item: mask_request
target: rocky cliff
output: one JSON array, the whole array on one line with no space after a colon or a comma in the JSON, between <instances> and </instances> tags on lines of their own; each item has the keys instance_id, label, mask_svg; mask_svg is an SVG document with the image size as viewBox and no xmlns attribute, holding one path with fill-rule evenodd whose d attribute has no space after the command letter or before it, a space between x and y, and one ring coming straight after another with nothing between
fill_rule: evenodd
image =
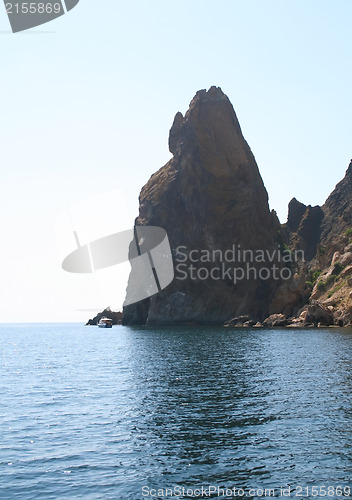
<instances>
[{"instance_id":1,"label":"rocky cliff","mask_svg":"<svg viewBox=\"0 0 352 500\"><path fill-rule=\"evenodd\" d=\"M305 259L309 261L316 255L317 248L321 235L321 225L324 218L324 212L321 207L317 206L305 205L297 201L295 197L289 202L288 213L288 218L286 228L288 231L290 245L292 249L302 250L305 255Z\"/></svg>"},{"instance_id":2,"label":"rocky cliff","mask_svg":"<svg viewBox=\"0 0 352 500\"><path fill-rule=\"evenodd\" d=\"M339 182L322 207L323 217L320 226L320 235L316 253L310 264L309 277L314 279L309 283L312 288L309 302L318 302L320 306L328 310L331 316L331 324L342 326L352 325L352 295L351 291L352 283L352 160L349 165L344 178Z\"/></svg>"},{"instance_id":3,"label":"rocky cliff","mask_svg":"<svg viewBox=\"0 0 352 500\"><path fill-rule=\"evenodd\" d=\"M180 113L176 114L169 136L169 148L174 157L152 176L141 192L139 215L134 223L138 226L156 225L166 229L169 238L175 265L175 279L170 286L154 297L124 308L123 323L128 324L221 323L238 314L249 314L255 318L262 319L268 314L268 306L278 285L278 281L270 277L264 280L256 279L254 269L248 279L234 280L234 262L224 262L224 253L228 250L277 250L280 227L276 214L269 210L267 194L254 157L242 134L235 112L229 100L220 88L212 87L208 91L202 90L196 93L185 116ZM219 268L220 279L204 277L215 267ZM212 252L211 261L199 261L201 252ZM194 279L191 275L190 266L194 268Z\"/></svg>"},{"instance_id":4,"label":"rocky cliff","mask_svg":"<svg viewBox=\"0 0 352 500\"><path fill-rule=\"evenodd\" d=\"M288 219L285 226L292 248L300 248L304 250L306 255L306 259L310 261L315 257L324 254L324 258L320 258L321 264L328 264L338 247L341 251L341 238L348 229L352 227L352 159L344 178L339 182L322 207L317 206L313 207L304 205L294 198L290 201L288 209Z\"/></svg>"},{"instance_id":5,"label":"rocky cliff","mask_svg":"<svg viewBox=\"0 0 352 500\"><path fill-rule=\"evenodd\" d=\"M326 201L322 208L324 215L324 219L322 223L321 232L320 244L326 251L324 252L327 262L336 250L334 246L339 244L338 242L341 238L352 226L352 159L346 171L345 176L337 185Z\"/></svg>"},{"instance_id":6,"label":"rocky cliff","mask_svg":"<svg viewBox=\"0 0 352 500\"><path fill-rule=\"evenodd\" d=\"M352 325L351 287L352 283L352 160L343 179L322 206L306 206L293 198L289 204L287 224L281 226L274 211L270 212L267 194L254 157L242 134L235 112L229 100L220 88L212 87L207 91L202 89L194 97L186 114L177 113L169 134L169 149L173 156L169 162L153 175L141 191L139 214L135 222L136 226L159 226L166 230L169 238L175 269L175 278L167 288L155 295L124 308L122 320L124 324L224 324L235 326L259 326ZM286 252L292 256L302 251L305 257L283 262L282 255ZM257 274L261 268L269 268L272 263L278 272L263 276ZM129 287L138 279L139 268L132 268ZM264 252L267 258L256 260L257 252ZM143 241L139 241L138 246L143 254ZM233 256L232 260L224 258L228 252ZM290 271L284 278L280 271Z\"/></svg>"},{"instance_id":7,"label":"rocky cliff","mask_svg":"<svg viewBox=\"0 0 352 500\"><path fill-rule=\"evenodd\" d=\"M289 204L288 219L283 228L292 250L297 249L304 249L306 264L298 267L294 279L282 285L277 292L271 306L271 313L285 313L286 324L301 326L307 325L318 326L324 326L331 325L344 326L352 325L352 295L351 291L352 281L352 160L344 177L337 185L322 207L305 206L294 198ZM290 311L286 305L291 304Z\"/></svg>"}]
</instances>

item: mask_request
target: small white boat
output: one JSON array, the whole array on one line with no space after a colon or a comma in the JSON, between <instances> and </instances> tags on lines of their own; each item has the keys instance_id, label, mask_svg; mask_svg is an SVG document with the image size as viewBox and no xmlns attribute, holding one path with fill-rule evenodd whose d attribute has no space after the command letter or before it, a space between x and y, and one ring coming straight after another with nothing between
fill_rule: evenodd
<instances>
[{"instance_id":1,"label":"small white boat","mask_svg":"<svg viewBox=\"0 0 352 500\"><path fill-rule=\"evenodd\" d=\"M108 318L104 317L102 318L101 318L97 325L98 327L103 328L112 328L112 320Z\"/></svg>"}]
</instances>

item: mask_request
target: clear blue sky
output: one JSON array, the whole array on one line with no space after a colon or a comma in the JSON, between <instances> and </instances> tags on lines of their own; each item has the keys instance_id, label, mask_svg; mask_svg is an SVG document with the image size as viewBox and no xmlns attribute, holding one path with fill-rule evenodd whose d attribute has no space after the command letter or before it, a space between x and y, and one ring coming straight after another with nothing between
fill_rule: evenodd
<instances>
[{"instance_id":1,"label":"clear blue sky","mask_svg":"<svg viewBox=\"0 0 352 500\"><path fill-rule=\"evenodd\" d=\"M270 198L270 206L277 211L282 221L286 219L288 202L294 196L306 204L322 204L337 182L343 177L351 156L352 4L349 0L331 1L235 0L212 2L204 0L133 2L81 0L77 7L61 18L28 32L12 35L3 5L0 11L0 51L2 103L1 108L1 220L2 288L0 298L1 321L84 321L91 313L76 310L109 305L96 297L92 279L68 275L61 271L55 240L55 219L71 205L113 189L119 189L121 214L116 213L116 228L130 228L137 213L139 191L148 178L170 158L167 146L168 132L176 111L185 112L196 90L219 85L233 103L244 134L256 158ZM122 278L117 281L117 297L123 296L125 284ZM90 227L99 225L96 219Z\"/></svg>"}]
</instances>

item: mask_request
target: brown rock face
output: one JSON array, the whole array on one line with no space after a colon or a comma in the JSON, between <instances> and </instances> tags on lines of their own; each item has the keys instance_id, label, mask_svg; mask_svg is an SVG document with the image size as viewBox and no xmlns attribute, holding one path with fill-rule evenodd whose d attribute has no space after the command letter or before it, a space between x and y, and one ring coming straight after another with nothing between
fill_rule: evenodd
<instances>
[{"instance_id":1,"label":"brown rock face","mask_svg":"<svg viewBox=\"0 0 352 500\"><path fill-rule=\"evenodd\" d=\"M305 260L310 261L315 257L319 240L321 235L321 223L324 217L324 213L320 206L315 206L313 207L309 205L306 208L301 218L296 232L290 235L290 243L295 250L304 250Z\"/></svg>"},{"instance_id":2,"label":"brown rock face","mask_svg":"<svg viewBox=\"0 0 352 500\"><path fill-rule=\"evenodd\" d=\"M289 202L288 218L286 228L290 242L292 248L304 250L305 254L306 260L310 261L316 256L318 244L324 249L325 260L324 264L329 264L333 254L341 249L346 242L343 237L346 230L352 228L352 159L343 179L339 182L322 207L317 206L313 207L304 205L294 198Z\"/></svg>"},{"instance_id":3,"label":"brown rock face","mask_svg":"<svg viewBox=\"0 0 352 500\"><path fill-rule=\"evenodd\" d=\"M287 223L288 229L292 232L296 232L298 229L301 221L306 211L307 207L307 206L300 202L295 198L293 198L290 202L288 208L288 218Z\"/></svg>"},{"instance_id":4,"label":"brown rock face","mask_svg":"<svg viewBox=\"0 0 352 500\"><path fill-rule=\"evenodd\" d=\"M197 275L200 268L210 271L215 266L230 270L242 264L235 262L225 262L218 252L211 262L199 260L202 251L215 251L238 250L277 250L277 236L280 226L275 213L271 213L268 206L268 197L254 157L242 134L235 112L229 100L220 88L212 87L208 91L202 90L196 93L185 116L177 112L170 132L169 147L173 157L168 163L152 176L141 192L139 214L135 225L153 225L163 227L168 235L173 254L175 269L175 279L166 289L151 298L124 308L123 323L128 324L146 324L222 323L236 316L248 314L252 318L264 319L277 284L274 279L254 279L254 270L248 279L237 280L236 285L230 274L220 275L220 279L204 278L207 272ZM189 268L190 263L195 267L195 279L191 278ZM192 263L188 254L194 250ZM179 271L181 263L183 272Z\"/></svg>"},{"instance_id":5,"label":"brown rock face","mask_svg":"<svg viewBox=\"0 0 352 500\"><path fill-rule=\"evenodd\" d=\"M288 220L286 224L286 232L292 249L304 249L307 266L300 266L297 270L297 279L282 285L279 289L273 302L272 308L279 311L285 312L292 296L292 310L297 309L309 291L309 305L305 312L307 317L303 318L303 324L322 325L329 325L333 323L340 326L351 325L351 275L352 249L351 237L352 219L352 160L344 178L339 182L322 207L307 207L294 199L290 202ZM311 283L310 288L304 288L305 283ZM301 283L301 287L294 287L295 282ZM292 292L297 292L296 301Z\"/></svg>"},{"instance_id":6,"label":"brown rock face","mask_svg":"<svg viewBox=\"0 0 352 500\"><path fill-rule=\"evenodd\" d=\"M325 216L322 224L321 243L324 247L327 246L333 248L333 240L342 236L346 230L352 228L352 159L344 177L337 185L326 201L322 208ZM330 259L330 254L326 256Z\"/></svg>"}]
</instances>

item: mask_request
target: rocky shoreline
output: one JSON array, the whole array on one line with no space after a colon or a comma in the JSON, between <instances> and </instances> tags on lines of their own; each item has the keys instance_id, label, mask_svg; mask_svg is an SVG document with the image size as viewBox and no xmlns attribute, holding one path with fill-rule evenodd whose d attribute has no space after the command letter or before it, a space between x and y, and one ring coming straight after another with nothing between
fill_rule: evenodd
<instances>
[{"instance_id":1,"label":"rocky shoreline","mask_svg":"<svg viewBox=\"0 0 352 500\"><path fill-rule=\"evenodd\" d=\"M288 317L281 313L271 315L262 322L253 320L247 315L236 317L224 323L223 327L240 328L259 328L263 329L280 328L300 328L304 329L309 328L342 328L352 328L352 321L350 320L344 324L341 324L340 320L336 321L334 317L333 310L317 300L303 307L298 316ZM102 317L110 317L113 321L113 325L122 325L122 313L104 310L92 319L88 320L86 326L91 325L96 326ZM194 324L184 324L181 326L198 326Z\"/></svg>"},{"instance_id":2,"label":"rocky shoreline","mask_svg":"<svg viewBox=\"0 0 352 500\"><path fill-rule=\"evenodd\" d=\"M247 327L270 328L276 327L281 328L309 328L332 327L352 327L352 323L350 320L345 324L341 324L337 321L335 321L333 309L318 301L313 301L302 308L297 316L286 317L284 314L280 313L271 315L262 322L256 322L248 316L243 316L235 318L225 323L224 326L231 327Z\"/></svg>"}]
</instances>

